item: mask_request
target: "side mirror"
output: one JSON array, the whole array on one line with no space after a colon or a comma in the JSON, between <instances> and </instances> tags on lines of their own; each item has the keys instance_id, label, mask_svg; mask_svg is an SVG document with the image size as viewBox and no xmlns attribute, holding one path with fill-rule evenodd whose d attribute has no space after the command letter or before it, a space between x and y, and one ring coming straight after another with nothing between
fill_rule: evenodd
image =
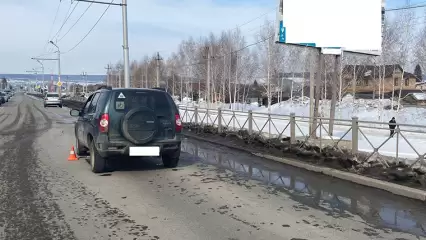
<instances>
[{"instance_id":1,"label":"side mirror","mask_svg":"<svg viewBox=\"0 0 426 240\"><path fill-rule=\"evenodd\" d=\"M75 109L71 109L73 110L70 110L70 115L75 117L79 117L80 115L80 111Z\"/></svg>"}]
</instances>

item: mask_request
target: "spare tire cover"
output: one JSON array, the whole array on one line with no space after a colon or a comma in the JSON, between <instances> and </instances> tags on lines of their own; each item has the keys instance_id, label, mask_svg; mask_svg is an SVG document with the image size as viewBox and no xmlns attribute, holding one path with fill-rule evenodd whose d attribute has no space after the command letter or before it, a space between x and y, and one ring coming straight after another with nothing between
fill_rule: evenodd
<instances>
[{"instance_id":1,"label":"spare tire cover","mask_svg":"<svg viewBox=\"0 0 426 240\"><path fill-rule=\"evenodd\" d=\"M155 112L150 109L145 107L130 110L127 114L124 115L122 122L122 128L123 136L130 141L135 144L143 144L148 142L152 140L156 134L158 129L158 123L157 118Z\"/></svg>"}]
</instances>

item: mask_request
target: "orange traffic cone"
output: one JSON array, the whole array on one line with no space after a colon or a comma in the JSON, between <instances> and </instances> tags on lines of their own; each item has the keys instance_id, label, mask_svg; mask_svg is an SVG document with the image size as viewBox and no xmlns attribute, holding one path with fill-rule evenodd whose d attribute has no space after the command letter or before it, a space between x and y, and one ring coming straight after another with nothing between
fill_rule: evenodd
<instances>
[{"instance_id":1,"label":"orange traffic cone","mask_svg":"<svg viewBox=\"0 0 426 240\"><path fill-rule=\"evenodd\" d=\"M78 160L77 155L76 157L74 146L72 146L69 157L68 156L68 161L74 161Z\"/></svg>"}]
</instances>

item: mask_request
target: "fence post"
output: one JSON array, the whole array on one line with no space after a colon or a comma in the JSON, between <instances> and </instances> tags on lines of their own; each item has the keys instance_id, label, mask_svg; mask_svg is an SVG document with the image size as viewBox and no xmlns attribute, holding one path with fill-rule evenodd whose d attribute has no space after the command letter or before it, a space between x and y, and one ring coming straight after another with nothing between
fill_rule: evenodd
<instances>
[{"instance_id":1,"label":"fence post","mask_svg":"<svg viewBox=\"0 0 426 240\"><path fill-rule=\"evenodd\" d=\"M198 124L198 107L196 106L194 110L194 121L197 126Z\"/></svg>"},{"instance_id":2,"label":"fence post","mask_svg":"<svg viewBox=\"0 0 426 240\"><path fill-rule=\"evenodd\" d=\"M396 162L399 166L400 161L399 160L399 141L400 129L398 124L396 127L396 131L395 131L397 136L396 137Z\"/></svg>"},{"instance_id":3,"label":"fence post","mask_svg":"<svg viewBox=\"0 0 426 240\"><path fill-rule=\"evenodd\" d=\"M248 131L249 135L252 135L253 133L253 114L252 110L249 110L248 113Z\"/></svg>"},{"instance_id":4,"label":"fence post","mask_svg":"<svg viewBox=\"0 0 426 240\"><path fill-rule=\"evenodd\" d=\"M296 130L295 113L290 113L290 142L291 144L295 144L296 142L295 132Z\"/></svg>"},{"instance_id":5,"label":"fence post","mask_svg":"<svg viewBox=\"0 0 426 240\"><path fill-rule=\"evenodd\" d=\"M358 117L352 117L352 154L357 154L358 152Z\"/></svg>"},{"instance_id":6,"label":"fence post","mask_svg":"<svg viewBox=\"0 0 426 240\"><path fill-rule=\"evenodd\" d=\"M271 115L272 114L268 113L268 138L271 139Z\"/></svg>"},{"instance_id":7,"label":"fence post","mask_svg":"<svg viewBox=\"0 0 426 240\"><path fill-rule=\"evenodd\" d=\"M222 111L220 107L218 109L218 117L217 115L218 121L218 132L219 134L222 133Z\"/></svg>"}]
</instances>

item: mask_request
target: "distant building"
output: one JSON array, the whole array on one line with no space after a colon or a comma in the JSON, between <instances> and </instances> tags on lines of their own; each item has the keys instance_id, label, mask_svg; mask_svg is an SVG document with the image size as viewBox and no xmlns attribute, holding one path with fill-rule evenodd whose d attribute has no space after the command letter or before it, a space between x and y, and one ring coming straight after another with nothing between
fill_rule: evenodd
<instances>
[{"instance_id":1,"label":"distant building","mask_svg":"<svg viewBox=\"0 0 426 240\"><path fill-rule=\"evenodd\" d=\"M345 92L353 93L352 84L355 79L356 83L355 93L360 95L367 94L379 94L379 86L382 84L380 79L384 79L384 91L385 95L391 95L393 90L398 94L401 89L402 96L405 96L409 93L416 92L420 92L419 83L421 83L421 79L417 79L415 75L411 73L403 71L402 67L397 64L395 65L374 66L370 65L346 65L343 69L342 76Z\"/></svg>"},{"instance_id":2,"label":"distant building","mask_svg":"<svg viewBox=\"0 0 426 240\"><path fill-rule=\"evenodd\" d=\"M410 93L405 96L405 97L401 99L401 103L404 105L419 106L426 106L426 94L424 93Z\"/></svg>"}]
</instances>

